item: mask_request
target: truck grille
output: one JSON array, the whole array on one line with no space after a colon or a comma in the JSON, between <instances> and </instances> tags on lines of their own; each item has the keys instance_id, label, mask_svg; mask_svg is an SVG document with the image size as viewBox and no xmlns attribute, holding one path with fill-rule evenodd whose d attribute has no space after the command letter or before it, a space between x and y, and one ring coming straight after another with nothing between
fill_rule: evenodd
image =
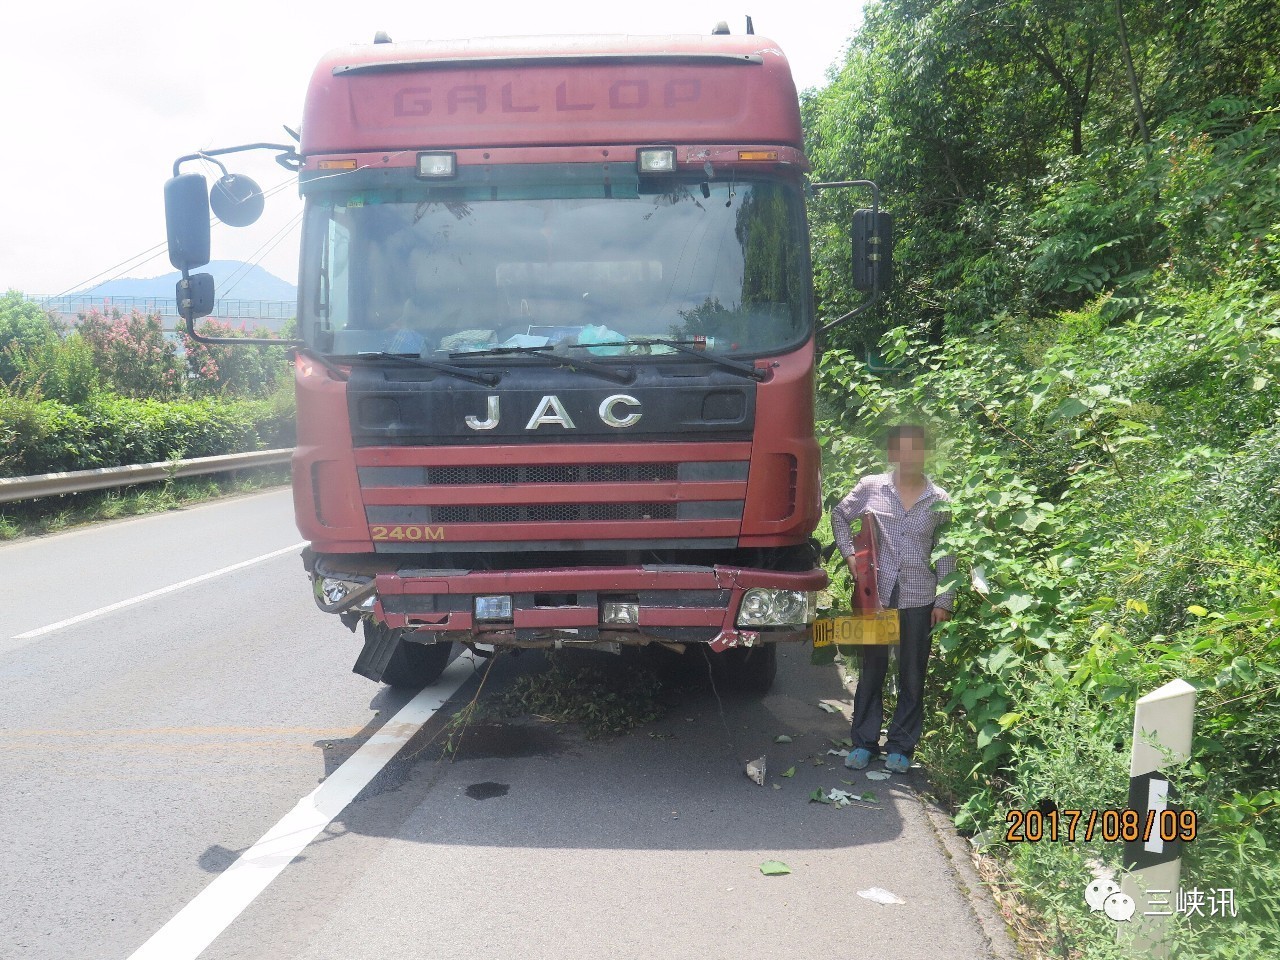
<instances>
[{"instance_id":1,"label":"truck grille","mask_svg":"<svg viewBox=\"0 0 1280 960\"><path fill-rule=\"evenodd\" d=\"M676 480L678 464L672 463L624 463L615 464L521 465L437 466L423 468L423 483L428 485L614 482L659 482Z\"/></svg>"},{"instance_id":2,"label":"truck grille","mask_svg":"<svg viewBox=\"0 0 1280 960\"><path fill-rule=\"evenodd\" d=\"M376 462L387 454L377 449L360 450L356 460L367 523L385 528L374 544L378 552L439 552L476 551L512 544L537 544L543 549L577 550L608 543L612 549L678 540L681 545L696 544L708 549L735 545L742 520L750 463L747 445L733 449L734 459L680 459L689 447L654 445L641 460L634 445L619 446L617 460L608 459L614 452L585 445L559 447L564 463L511 463L510 454L481 450L461 456L452 451L423 450L419 462L396 465ZM683 532L697 522L695 538Z\"/></svg>"},{"instance_id":3,"label":"truck grille","mask_svg":"<svg viewBox=\"0 0 1280 960\"><path fill-rule=\"evenodd\" d=\"M621 502L617 503L560 504L435 506L431 508L426 522L443 523L493 523L595 521L642 520L675 519L677 506L673 503L643 503Z\"/></svg>"}]
</instances>

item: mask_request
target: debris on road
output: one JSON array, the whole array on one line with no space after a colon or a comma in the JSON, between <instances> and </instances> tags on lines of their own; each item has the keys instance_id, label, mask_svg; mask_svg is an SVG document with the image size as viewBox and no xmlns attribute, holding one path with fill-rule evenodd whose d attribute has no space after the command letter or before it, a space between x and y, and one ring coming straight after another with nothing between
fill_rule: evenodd
<instances>
[{"instance_id":1,"label":"debris on road","mask_svg":"<svg viewBox=\"0 0 1280 960\"><path fill-rule=\"evenodd\" d=\"M796 770L796 766L790 766L786 771L781 774L781 777L786 778L793 778Z\"/></svg>"},{"instance_id":2,"label":"debris on road","mask_svg":"<svg viewBox=\"0 0 1280 960\"><path fill-rule=\"evenodd\" d=\"M866 777L871 780L885 780L890 779L891 775L887 772L883 771L869 770L866 773Z\"/></svg>"},{"instance_id":3,"label":"debris on road","mask_svg":"<svg viewBox=\"0 0 1280 960\"><path fill-rule=\"evenodd\" d=\"M781 734L776 737L774 742L778 744L785 744L792 743L793 739L789 735Z\"/></svg>"},{"instance_id":4,"label":"debris on road","mask_svg":"<svg viewBox=\"0 0 1280 960\"><path fill-rule=\"evenodd\" d=\"M766 860L760 864L759 868L761 873L766 876L773 876L786 875L791 873L790 869L785 863L775 860Z\"/></svg>"},{"instance_id":5,"label":"debris on road","mask_svg":"<svg viewBox=\"0 0 1280 960\"><path fill-rule=\"evenodd\" d=\"M851 701L847 701L829 698L818 701L818 707L828 713L834 714L842 716L846 720L851 720L853 706Z\"/></svg>"},{"instance_id":6,"label":"debris on road","mask_svg":"<svg viewBox=\"0 0 1280 960\"><path fill-rule=\"evenodd\" d=\"M873 887L866 890L857 890L858 896L883 905L905 904L905 901L886 889L878 887Z\"/></svg>"},{"instance_id":7,"label":"debris on road","mask_svg":"<svg viewBox=\"0 0 1280 960\"><path fill-rule=\"evenodd\" d=\"M842 757L847 757L850 751L842 748L843 749L830 749L827 751L827 755Z\"/></svg>"},{"instance_id":8,"label":"debris on road","mask_svg":"<svg viewBox=\"0 0 1280 960\"><path fill-rule=\"evenodd\" d=\"M758 785L763 786L765 781L766 765L766 756L762 756L747 764L745 770L746 775L754 782Z\"/></svg>"},{"instance_id":9,"label":"debris on road","mask_svg":"<svg viewBox=\"0 0 1280 960\"><path fill-rule=\"evenodd\" d=\"M826 791L819 788L809 795L810 802L818 802L832 806L838 810L857 802L866 803L877 803L877 798L874 793L869 792L863 793L858 793L837 788L832 788Z\"/></svg>"}]
</instances>

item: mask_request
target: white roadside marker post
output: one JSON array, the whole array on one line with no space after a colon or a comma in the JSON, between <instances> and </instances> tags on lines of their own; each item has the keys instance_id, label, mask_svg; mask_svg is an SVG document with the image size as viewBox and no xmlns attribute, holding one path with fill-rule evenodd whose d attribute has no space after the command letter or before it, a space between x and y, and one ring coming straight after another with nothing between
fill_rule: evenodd
<instances>
[{"instance_id":1,"label":"white roadside marker post","mask_svg":"<svg viewBox=\"0 0 1280 960\"><path fill-rule=\"evenodd\" d=\"M1180 833L1175 793L1168 776L1160 771L1167 761L1178 765L1190 758L1196 689L1179 678L1140 698L1136 703L1133 736L1129 809L1138 812L1139 838L1125 843L1124 862L1129 871L1122 877L1121 890L1137 905L1132 924L1118 924L1117 936L1132 945L1134 957L1161 958L1169 957L1168 928L1180 882L1181 841L1162 839ZM1164 910L1149 912L1141 908L1148 903L1164 906ZM1152 828L1146 831L1149 812Z\"/></svg>"}]
</instances>

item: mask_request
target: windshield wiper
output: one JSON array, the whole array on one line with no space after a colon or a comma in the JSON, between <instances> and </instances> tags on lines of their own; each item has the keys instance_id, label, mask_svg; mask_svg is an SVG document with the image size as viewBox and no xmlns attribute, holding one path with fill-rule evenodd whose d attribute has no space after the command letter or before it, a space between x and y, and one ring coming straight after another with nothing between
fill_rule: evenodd
<instances>
[{"instance_id":1,"label":"windshield wiper","mask_svg":"<svg viewBox=\"0 0 1280 960\"><path fill-rule=\"evenodd\" d=\"M500 377L492 374L476 373L454 365L422 358L415 354L404 354L385 351L359 352L353 356L357 359L365 359L376 358L393 360L413 366L434 370L469 382L490 387L495 386L500 382Z\"/></svg>"},{"instance_id":2,"label":"windshield wiper","mask_svg":"<svg viewBox=\"0 0 1280 960\"><path fill-rule=\"evenodd\" d=\"M600 363L585 359L552 352L555 348L549 344L545 346L527 346L495 347L483 350L449 353L450 358L517 355L538 357L551 363L594 374L620 384L629 384L635 381L634 372L622 373Z\"/></svg>"},{"instance_id":3,"label":"windshield wiper","mask_svg":"<svg viewBox=\"0 0 1280 960\"><path fill-rule=\"evenodd\" d=\"M646 338L644 339L628 339L623 341L586 344L574 344L569 346L582 349L598 347L615 347L657 344L666 346L676 351L710 361L714 364L739 375L761 381L768 377L768 371L756 368L753 364L736 360L702 349L695 349L694 345L698 341L681 341L659 338Z\"/></svg>"}]
</instances>

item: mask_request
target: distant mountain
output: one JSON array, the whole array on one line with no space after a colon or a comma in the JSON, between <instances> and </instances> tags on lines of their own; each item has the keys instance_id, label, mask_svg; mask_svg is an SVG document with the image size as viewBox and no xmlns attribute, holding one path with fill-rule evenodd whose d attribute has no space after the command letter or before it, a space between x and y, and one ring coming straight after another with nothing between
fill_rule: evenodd
<instances>
[{"instance_id":1,"label":"distant mountain","mask_svg":"<svg viewBox=\"0 0 1280 960\"><path fill-rule=\"evenodd\" d=\"M239 261L215 260L199 271L211 273L215 280L216 295L220 298L247 300L296 301L297 287L256 265L248 265ZM173 298L174 287L180 276L177 271L150 278L122 278L79 291L75 295L90 295L95 298L126 297L155 298Z\"/></svg>"}]
</instances>

